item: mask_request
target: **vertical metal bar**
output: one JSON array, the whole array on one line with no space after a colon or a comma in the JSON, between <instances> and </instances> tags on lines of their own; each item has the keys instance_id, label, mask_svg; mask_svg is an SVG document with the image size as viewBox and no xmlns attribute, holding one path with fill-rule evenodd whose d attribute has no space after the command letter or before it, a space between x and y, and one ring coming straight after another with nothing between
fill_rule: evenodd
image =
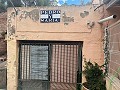
<instances>
[{"instance_id":1,"label":"vertical metal bar","mask_svg":"<svg viewBox=\"0 0 120 90\"><path fill-rule=\"evenodd\" d=\"M35 61L39 62L39 57L40 59L38 52L40 51L36 51L37 55L36 58L37 60ZM36 73L38 74L39 70L38 72L39 66L39 64L37 64L37 72ZM38 75L36 75L35 78L39 79L39 75ZM39 47L38 46L37 44L35 48Z\"/></svg>"},{"instance_id":2,"label":"vertical metal bar","mask_svg":"<svg viewBox=\"0 0 120 90\"><path fill-rule=\"evenodd\" d=\"M62 45L61 43L61 48L60 53L61 51L60 56L60 83L61 81L61 69L62 57Z\"/></svg>"},{"instance_id":3,"label":"vertical metal bar","mask_svg":"<svg viewBox=\"0 0 120 90\"><path fill-rule=\"evenodd\" d=\"M50 84L49 86L50 76L50 63L51 51L51 47L50 43L45 45L48 47L48 78L46 86L48 90L49 90Z\"/></svg>"},{"instance_id":4,"label":"vertical metal bar","mask_svg":"<svg viewBox=\"0 0 120 90\"><path fill-rule=\"evenodd\" d=\"M40 45L42 47L42 46L45 46L45 44L40 44ZM43 76L43 72L42 72L42 80L44 76ZM42 63L44 63L42 62ZM42 65L42 66L44 66ZM43 68L43 67L42 67Z\"/></svg>"},{"instance_id":5,"label":"vertical metal bar","mask_svg":"<svg viewBox=\"0 0 120 90\"><path fill-rule=\"evenodd\" d=\"M63 57L63 83L64 81L64 74L65 62L65 46L64 44L64 48Z\"/></svg>"},{"instance_id":6,"label":"vertical metal bar","mask_svg":"<svg viewBox=\"0 0 120 90\"><path fill-rule=\"evenodd\" d=\"M76 58L75 56L76 60L76 68L75 73L76 71L75 75L76 73L76 78L75 78L77 81L77 68L78 64L77 66L78 61L77 63L78 57L77 59L78 56L77 54L78 52L77 48L78 49L76 44ZM76 81L76 83L77 83L77 82Z\"/></svg>"},{"instance_id":7,"label":"vertical metal bar","mask_svg":"<svg viewBox=\"0 0 120 90\"><path fill-rule=\"evenodd\" d=\"M56 72L55 68L56 70L56 62L57 64L56 59L56 43L55 45L55 50L54 54L55 52L54 64L54 81L55 83Z\"/></svg>"},{"instance_id":8,"label":"vertical metal bar","mask_svg":"<svg viewBox=\"0 0 120 90\"><path fill-rule=\"evenodd\" d=\"M30 50L31 52L30 47L32 45L29 45L29 80L31 77L30 78L31 74L30 75L31 68L31 58L30 55L31 57L30 53L31 54Z\"/></svg>"},{"instance_id":9,"label":"vertical metal bar","mask_svg":"<svg viewBox=\"0 0 120 90\"><path fill-rule=\"evenodd\" d=\"M58 73L59 69L59 45L58 43L58 48L57 59L57 81L58 83L59 71Z\"/></svg>"},{"instance_id":10,"label":"vertical metal bar","mask_svg":"<svg viewBox=\"0 0 120 90\"><path fill-rule=\"evenodd\" d=\"M52 66L53 60L52 59L53 53L52 55L53 49L53 44L50 44L50 60L49 58L50 62L50 81L52 81Z\"/></svg>"},{"instance_id":11,"label":"vertical metal bar","mask_svg":"<svg viewBox=\"0 0 120 90\"><path fill-rule=\"evenodd\" d=\"M76 60L76 64L75 68L76 66L75 73L75 77L76 75L75 80L76 86L76 90L78 90L77 87L78 86L77 83L77 74L78 70L77 72L78 67L77 63L78 64L77 60L78 62L78 54L77 56L78 52L78 48L77 47L78 45L76 43L76 58L75 56Z\"/></svg>"},{"instance_id":12,"label":"vertical metal bar","mask_svg":"<svg viewBox=\"0 0 120 90\"><path fill-rule=\"evenodd\" d=\"M20 43L19 45L19 59L18 63L19 61L18 65L19 63L18 68L18 90L20 90L21 84L21 80L20 82L21 77L22 73L21 75L22 66L21 68L22 63L21 65L22 59L21 60L22 55L21 52L22 54L21 45ZM6 78L6 80L7 80L7 79Z\"/></svg>"},{"instance_id":13,"label":"vertical metal bar","mask_svg":"<svg viewBox=\"0 0 120 90\"><path fill-rule=\"evenodd\" d=\"M48 46L48 81L50 81L50 63L51 51L51 45L50 44L46 45Z\"/></svg>"},{"instance_id":14,"label":"vertical metal bar","mask_svg":"<svg viewBox=\"0 0 120 90\"><path fill-rule=\"evenodd\" d=\"M72 61L72 83L75 83L73 81L74 75L74 71L75 73L74 68L75 68L74 65L75 64L74 61L75 63L74 59L75 61L74 56L74 46L73 44L73 48Z\"/></svg>"},{"instance_id":15,"label":"vertical metal bar","mask_svg":"<svg viewBox=\"0 0 120 90\"><path fill-rule=\"evenodd\" d=\"M26 53L26 66L25 64L26 68L26 80L27 78L27 63L28 51L28 45L26 45L26 51L25 49Z\"/></svg>"},{"instance_id":16,"label":"vertical metal bar","mask_svg":"<svg viewBox=\"0 0 120 90\"><path fill-rule=\"evenodd\" d=\"M24 80L24 75L25 65L24 67L25 63L25 45L23 43L24 48L23 49L24 53L23 58L23 62L22 64L23 68L23 72L22 70L23 74L23 78Z\"/></svg>"},{"instance_id":17,"label":"vertical metal bar","mask_svg":"<svg viewBox=\"0 0 120 90\"><path fill-rule=\"evenodd\" d=\"M52 72L53 68L52 70L53 60L53 44L51 42L50 47L50 76L51 74L49 84L49 90L51 87L52 76Z\"/></svg>"},{"instance_id":18,"label":"vertical metal bar","mask_svg":"<svg viewBox=\"0 0 120 90\"><path fill-rule=\"evenodd\" d=\"M71 45L68 47L70 47L69 56L69 84L70 82L70 76L71 72L70 74L71 63L70 65L71 57Z\"/></svg>"},{"instance_id":19,"label":"vertical metal bar","mask_svg":"<svg viewBox=\"0 0 120 90\"><path fill-rule=\"evenodd\" d=\"M67 52L66 59L66 81L67 83L67 79L68 67L68 44L67 46L67 50L66 54Z\"/></svg>"},{"instance_id":20,"label":"vertical metal bar","mask_svg":"<svg viewBox=\"0 0 120 90\"><path fill-rule=\"evenodd\" d=\"M79 47L79 51L80 49L79 53L80 52L78 56L79 58L79 59L80 63L79 61L80 67L79 66L80 74L80 84L82 81L82 44L80 42ZM80 46L80 44L81 44L81 45Z\"/></svg>"},{"instance_id":21,"label":"vertical metal bar","mask_svg":"<svg viewBox=\"0 0 120 90\"><path fill-rule=\"evenodd\" d=\"M77 81L78 85L77 83L77 89L81 89L81 84L80 84L82 81L82 48L80 44L78 46L78 66L77 77Z\"/></svg>"},{"instance_id":22,"label":"vertical metal bar","mask_svg":"<svg viewBox=\"0 0 120 90\"><path fill-rule=\"evenodd\" d=\"M82 44L80 45L79 43L79 51L80 49L79 53L80 51L78 58L79 56L79 59L80 63L79 61L80 67L79 66L80 71L81 75L82 75ZM82 80L82 78L80 81L81 84ZM82 77L82 76L81 76L81 77Z\"/></svg>"},{"instance_id":23,"label":"vertical metal bar","mask_svg":"<svg viewBox=\"0 0 120 90\"><path fill-rule=\"evenodd\" d=\"M18 78L21 79L22 73L21 75L22 65L22 55L21 44L19 46L19 69L18 74Z\"/></svg>"}]
</instances>

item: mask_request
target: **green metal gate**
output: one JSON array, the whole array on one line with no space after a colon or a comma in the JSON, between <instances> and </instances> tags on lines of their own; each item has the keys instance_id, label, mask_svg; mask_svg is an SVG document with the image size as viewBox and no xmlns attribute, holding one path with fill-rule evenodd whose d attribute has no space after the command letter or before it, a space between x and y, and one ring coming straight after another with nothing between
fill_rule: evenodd
<instances>
[{"instance_id":1,"label":"green metal gate","mask_svg":"<svg viewBox=\"0 0 120 90\"><path fill-rule=\"evenodd\" d=\"M82 50L82 43L80 42L58 42L34 41L20 41L19 50L19 62L18 81L18 90L76 90L76 85L81 82L81 77L78 76L78 73L80 73L82 69L82 58L80 58L82 54L80 53ZM78 81L78 78L80 79Z\"/></svg>"}]
</instances>

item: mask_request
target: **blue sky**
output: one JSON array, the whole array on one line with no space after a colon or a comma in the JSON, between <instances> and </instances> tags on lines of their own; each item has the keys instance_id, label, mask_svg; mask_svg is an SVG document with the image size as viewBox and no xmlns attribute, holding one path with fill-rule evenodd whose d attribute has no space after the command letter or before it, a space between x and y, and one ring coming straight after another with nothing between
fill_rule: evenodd
<instances>
[{"instance_id":1,"label":"blue sky","mask_svg":"<svg viewBox=\"0 0 120 90\"><path fill-rule=\"evenodd\" d=\"M72 5L72 4L76 5L80 5L81 4L80 1L82 0L56 0L58 1L58 5L62 5L65 1L68 5ZM86 3L92 1L90 0L83 0L85 4Z\"/></svg>"}]
</instances>

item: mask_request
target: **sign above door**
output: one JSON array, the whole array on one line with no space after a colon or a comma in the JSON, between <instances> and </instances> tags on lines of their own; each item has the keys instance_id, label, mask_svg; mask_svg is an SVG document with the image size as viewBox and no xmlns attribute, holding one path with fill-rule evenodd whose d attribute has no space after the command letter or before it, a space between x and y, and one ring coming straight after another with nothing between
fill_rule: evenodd
<instances>
[{"instance_id":1,"label":"sign above door","mask_svg":"<svg viewBox=\"0 0 120 90\"><path fill-rule=\"evenodd\" d=\"M59 10L41 10L40 13L40 22L43 23L55 23L60 22L60 17L61 11Z\"/></svg>"}]
</instances>

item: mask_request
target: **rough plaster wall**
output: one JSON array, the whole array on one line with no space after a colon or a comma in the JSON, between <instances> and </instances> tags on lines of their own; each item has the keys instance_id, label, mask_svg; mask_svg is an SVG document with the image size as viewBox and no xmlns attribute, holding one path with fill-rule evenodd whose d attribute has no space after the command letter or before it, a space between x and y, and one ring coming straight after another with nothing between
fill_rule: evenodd
<instances>
[{"instance_id":1,"label":"rough plaster wall","mask_svg":"<svg viewBox=\"0 0 120 90\"><path fill-rule=\"evenodd\" d=\"M71 7L69 10L69 7L65 7L59 8L61 7L47 8L47 7L45 8L41 8L41 10L44 9L50 9L48 10L55 9L63 9L61 10L61 14L64 13L65 12L67 16L68 17L72 17L74 18L74 22L70 21L71 22L65 22L61 20L61 23L57 24L58 23L50 23L46 28L46 24L41 24L39 21L39 20L35 22L28 17L26 19L22 18L20 22L19 20L19 16L18 14L17 25L17 29L16 31L17 39L25 40L29 39L30 40L34 40L38 39L43 40L60 40L81 41L85 41L84 44L85 45L90 45L88 46L84 46L86 47L100 48L102 46L96 46L100 44L99 42L102 42L101 38L101 34L97 34L97 33L101 33L101 27L96 23L99 18L97 17L101 16L98 14L99 11L94 12L92 8L91 10L90 7L80 7L82 8L76 7ZM94 28L90 29L88 29L87 24L88 21L92 22L94 21L96 25L95 26ZM33 11L34 9L32 10L29 8L28 7L29 12ZM81 13L85 14L84 15L82 18ZM61 18L63 19L65 18L61 15ZM89 48L91 52L91 50L94 50L91 48L91 49ZM100 55L96 56L95 54L96 58ZM30 37L30 33L32 33L31 35ZM92 55L94 54L90 53L88 54L92 54ZM29 24L26 23L30 22L29 23ZM23 32L25 33L20 33ZM23 8L22 10L24 10ZM73 12L74 10L74 14ZM34 22L34 24L32 23ZM88 56L87 54L86 56ZM65 36L67 37L64 37ZM96 37L98 38L95 38Z\"/></svg>"},{"instance_id":2,"label":"rough plaster wall","mask_svg":"<svg viewBox=\"0 0 120 90\"><path fill-rule=\"evenodd\" d=\"M94 7L90 6L85 6L81 7L77 6L65 7L51 7L31 8L17 8L18 12L18 15L16 16L13 8L8 9L8 31L7 35L8 49L8 64L8 87L7 85L8 90L16 90L17 86L17 61L18 63L17 52L18 54L16 47L17 49L16 41L19 40L46 40L65 41L83 41L83 58L90 59L93 61L91 62L96 62L100 64L103 64L103 50L102 46L103 44L102 39L102 35L101 26L97 23L98 21L101 17L102 12L103 11L99 10L94 11ZM61 22L59 23L40 23L39 19L38 14L40 10L61 10ZM87 24L87 22L94 22L94 26L93 24L92 27ZM13 83L11 84L10 82L12 81Z\"/></svg>"},{"instance_id":3,"label":"rough plaster wall","mask_svg":"<svg viewBox=\"0 0 120 90\"><path fill-rule=\"evenodd\" d=\"M6 43L10 46L7 46L7 51L9 51L10 51L10 53L8 52L7 55L7 60L8 58L7 63L7 90L17 90L17 78L18 80L17 75L17 71L18 67L17 69L18 63L17 56L16 51L17 53L17 44L16 40L12 40L12 41Z\"/></svg>"},{"instance_id":4,"label":"rough plaster wall","mask_svg":"<svg viewBox=\"0 0 120 90\"><path fill-rule=\"evenodd\" d=\"M18 64L17 60L18 61L17 55L18 57L17 50L17 42L14 36L15 35L15 31L13 30L16 30L12 27L15 27L16 23L15 22L15 14L14 9L10 9L12 10L8 10L7 15L7 90L17 90L17 71L18 67L17 69Z\"/></svg>"}]
</instances>

